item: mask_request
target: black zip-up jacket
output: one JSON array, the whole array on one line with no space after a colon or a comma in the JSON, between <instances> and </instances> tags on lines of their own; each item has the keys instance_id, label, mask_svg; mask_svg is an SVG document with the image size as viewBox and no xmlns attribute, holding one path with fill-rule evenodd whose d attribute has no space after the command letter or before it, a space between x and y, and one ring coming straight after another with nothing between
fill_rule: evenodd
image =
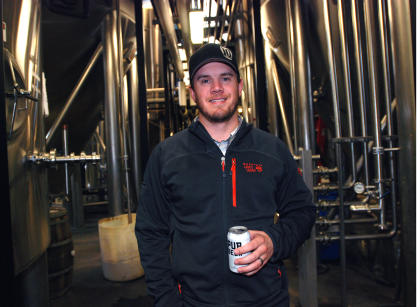
<instances>
[{"instance_id":1,"label":"black zip-up jacket","mask_svg":"<svg viewBox=\"0 0 420 307\"><path fill-rule=\"evenodd\" d=\"M147 166L138 209L135 231L138 240L141 260L149 293L155 298L155 306L167 307L188 306L194 307L243 306L256 307L289 306L288 288L282 259L290 257L309 236L315 219L315 210L311 194L298 173L297 165L283 142L274 136L253 127L244 121L224 156L200 122L196 121L188 128L163 141L154 149ZM273 241L274 253L269 262L257 273L250 277L230 272L228 264L227 235L229 227L244 224L248 229L265 231ZM275 212L280 214L278 222L273 224Z\"/></svg>"}]
</instances>

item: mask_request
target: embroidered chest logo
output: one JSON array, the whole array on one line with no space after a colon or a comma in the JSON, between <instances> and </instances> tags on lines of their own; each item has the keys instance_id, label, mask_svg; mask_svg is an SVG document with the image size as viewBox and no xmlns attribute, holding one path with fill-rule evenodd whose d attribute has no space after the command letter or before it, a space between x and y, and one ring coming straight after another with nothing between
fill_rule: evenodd
<instances>
[{"instance_id":1,"label":"embroidered chest logo","mask_svg":"<svg viewBox=\"0 0 420 307\"><path fill-rule=\"evenodd\" d=\"M262 173L263 171L263 166L262 164L252 163L244 162L243 165L244 168L247 173Z\"/></svg>"}]
</instances>

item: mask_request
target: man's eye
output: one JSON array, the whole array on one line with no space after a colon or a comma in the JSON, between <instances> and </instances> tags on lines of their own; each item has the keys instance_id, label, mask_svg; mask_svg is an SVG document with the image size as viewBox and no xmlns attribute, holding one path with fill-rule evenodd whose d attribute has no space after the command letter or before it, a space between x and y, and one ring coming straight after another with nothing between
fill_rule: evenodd
<instances>
[{"instance_id":1,"label":"man's eye","mask_svg":"<svg viewBox=\"0 0 420 307\"><path fill-rule=\"evenodd\" d=\"M231 80L231 77L223 77L223 79L221 79L225 82L227 82Z\"/></svg>"},{"instance_id":2,"label":"man's eye","mask_svg":"<svg viewBox=\"0 0 420 307\"><path fill-rule=\"evenodd\" d=\"M200 82L201 84L205 84L209 83L209 80L207 79L201 79Z\"/></svg>"}]
</instances>

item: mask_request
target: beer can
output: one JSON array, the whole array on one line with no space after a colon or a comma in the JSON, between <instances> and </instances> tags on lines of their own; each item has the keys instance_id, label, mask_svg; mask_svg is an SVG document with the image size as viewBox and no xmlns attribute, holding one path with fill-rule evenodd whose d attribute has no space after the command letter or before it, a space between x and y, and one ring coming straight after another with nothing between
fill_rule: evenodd
<instances>
[{"instance_id":1,"label":"beer can","mask_svg":"<svg viewBox=\"0 0 420 307\"><path fill-rule=\"evenodd\" d=\"M230 228L227 235L228 253L229 263L229 267L231 271L237 273L237 269L246 265L235 265L234 262L237 259L247 256L250 252L244 254L236 255L234 254L234 250L250 242L250 235L246 226L235 226Z\"/></svg>"}]
</instances>

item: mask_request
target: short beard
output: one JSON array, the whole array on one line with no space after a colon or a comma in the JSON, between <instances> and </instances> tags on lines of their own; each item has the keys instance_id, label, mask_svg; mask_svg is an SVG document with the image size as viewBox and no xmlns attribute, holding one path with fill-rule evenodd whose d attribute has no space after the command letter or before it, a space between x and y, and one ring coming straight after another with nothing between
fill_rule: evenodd
<instances>
[{"instance_id":1,"label":"short beard","mask_svg":"<svg viewBox=\"0 0 420 307\"><path fill-rule=\"evenodd\" d=\"M237 99L237 103L234 106L229 112L225 114L220 116L214 115L209 114L209 113L202 109L200 103L197 104L200 114L210 122L215 123L220 123L225 122L231 119L234 114L235 114L239 104L240 99Z\"/></svg>"}]
</instances>

